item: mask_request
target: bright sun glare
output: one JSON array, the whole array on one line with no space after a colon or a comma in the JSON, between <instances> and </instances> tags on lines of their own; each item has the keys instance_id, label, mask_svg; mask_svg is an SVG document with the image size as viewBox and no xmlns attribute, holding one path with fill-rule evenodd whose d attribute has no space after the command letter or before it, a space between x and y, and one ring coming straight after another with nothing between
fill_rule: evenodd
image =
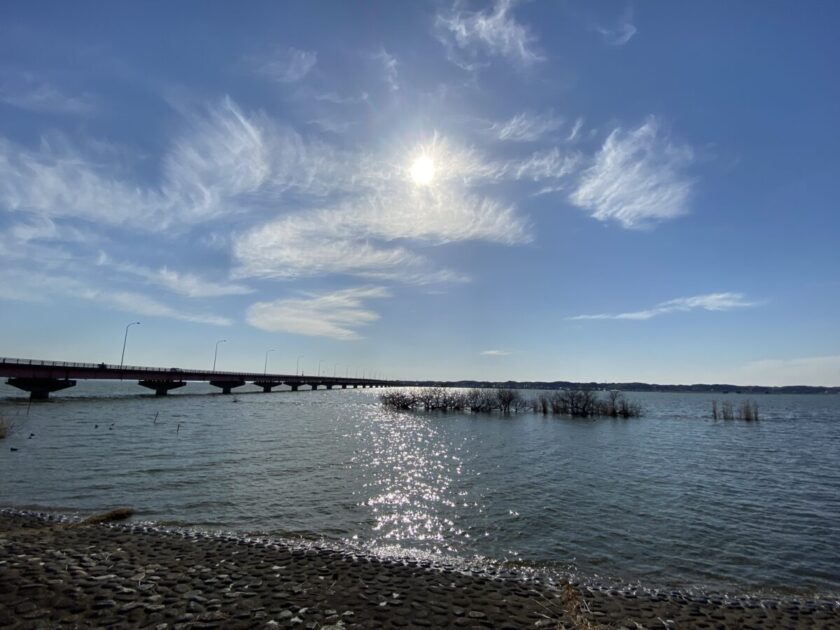
<instances>
[{"instance_id":1,"label":"bright sun glare","mask_svg":"<svg viewBox=\"0 0 840 630\"><path fill-rule=\"evenodd\" d=\"M410 174L413 181L419 185L429 185L435 177L435 165L432 159L426 156L419 156L413 163L410 169Z\"/></svg>"}]
</instances>

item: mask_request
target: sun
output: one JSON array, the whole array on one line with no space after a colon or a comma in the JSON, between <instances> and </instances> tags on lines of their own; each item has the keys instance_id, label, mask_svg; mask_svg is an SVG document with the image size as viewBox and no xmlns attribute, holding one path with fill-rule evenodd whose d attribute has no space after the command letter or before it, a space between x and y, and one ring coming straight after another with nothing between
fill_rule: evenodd
<instances>
[{"instance_id":1,"label":"sun","mask_svg":"<svg viewBox=\"0 0 840 630\"><path fill-rule=\"evenodd\" d=\"M425 186L431 184L435 176L435 165L433 160L427 156L424 155L417 158L412 164L410 168L410 175L415 184Z\"/></svg>"}]
</instances>

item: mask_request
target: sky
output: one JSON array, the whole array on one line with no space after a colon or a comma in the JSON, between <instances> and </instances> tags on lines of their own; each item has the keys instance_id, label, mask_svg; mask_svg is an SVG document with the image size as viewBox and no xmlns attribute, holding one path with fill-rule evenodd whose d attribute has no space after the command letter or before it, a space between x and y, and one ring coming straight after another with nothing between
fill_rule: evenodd
<instances>
[{"instance_id":1,"label":"sky","mask_svg":"<svg viewBox=\"0 0 840 630\"><path fill-rule=\"evenodd\" d=\"M217 348L218 369L364 375L387 378L840 385L840 221L837 210L840 82L838 78L840 4L829 2L515 2L321 2L4 3L0 8L0 356L118 364L127 329L125 364L210 369Z\"/></svg>"}]
</instances>

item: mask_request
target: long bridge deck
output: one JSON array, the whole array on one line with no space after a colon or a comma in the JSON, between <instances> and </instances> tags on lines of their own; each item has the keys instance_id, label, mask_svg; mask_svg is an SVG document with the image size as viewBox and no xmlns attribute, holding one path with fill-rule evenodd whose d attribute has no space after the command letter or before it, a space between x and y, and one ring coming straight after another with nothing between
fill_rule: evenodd
<instances>
[{"instance_id":1,"label":"long bridge deck","mask_svg":"<svg viewBox=\"0 0 840 630\"><path fill-rule=\"evenodd\" d=\"M275 386L286 385L296 392L301 386L307 386L311 389L360 388L399 386L403 382L378 379L297 375L223 371L193 370L189 369L110 365L104 363L96 364L10 358L0 358L0 377L6 377L9 385L28 392L32 400L46 400L50 393L74 386L77 380L137 380L139 385L151 389L160 397L170 390L184 386L189 381L203 381L220 388L223 393L229 394L235 388L250 382L262 387L264 392L270 392Z\"/></svg>"}]
</instances>

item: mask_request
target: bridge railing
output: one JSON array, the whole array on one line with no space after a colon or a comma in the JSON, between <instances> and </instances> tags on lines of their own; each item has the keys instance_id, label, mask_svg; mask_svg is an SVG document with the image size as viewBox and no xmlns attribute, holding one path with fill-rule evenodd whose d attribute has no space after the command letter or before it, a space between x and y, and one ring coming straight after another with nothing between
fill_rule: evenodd
<instances>
[{"instance_id":1,"label":"bridge railing","mask_svg":"<svg viewBox=\"0 0 840 630\"><path fill-rule=\"evenodd\" d=\"M241 378L245 380L269 380L277 378L293 379L301 379L307 381L316 380L323 383L357 382L362 383L384 383L381 379L335 377L311 375L291 375L244 372L222 371L175 368L164 368L140 366L118 365L102 363L90 363L55 361L49 360L8 358L0 357L0 365L36 366L98 370L106 370L122 372L139 372L172 376L180 373L210 377L217 376L221 378Z\"/></svg>"}]
</instances>

